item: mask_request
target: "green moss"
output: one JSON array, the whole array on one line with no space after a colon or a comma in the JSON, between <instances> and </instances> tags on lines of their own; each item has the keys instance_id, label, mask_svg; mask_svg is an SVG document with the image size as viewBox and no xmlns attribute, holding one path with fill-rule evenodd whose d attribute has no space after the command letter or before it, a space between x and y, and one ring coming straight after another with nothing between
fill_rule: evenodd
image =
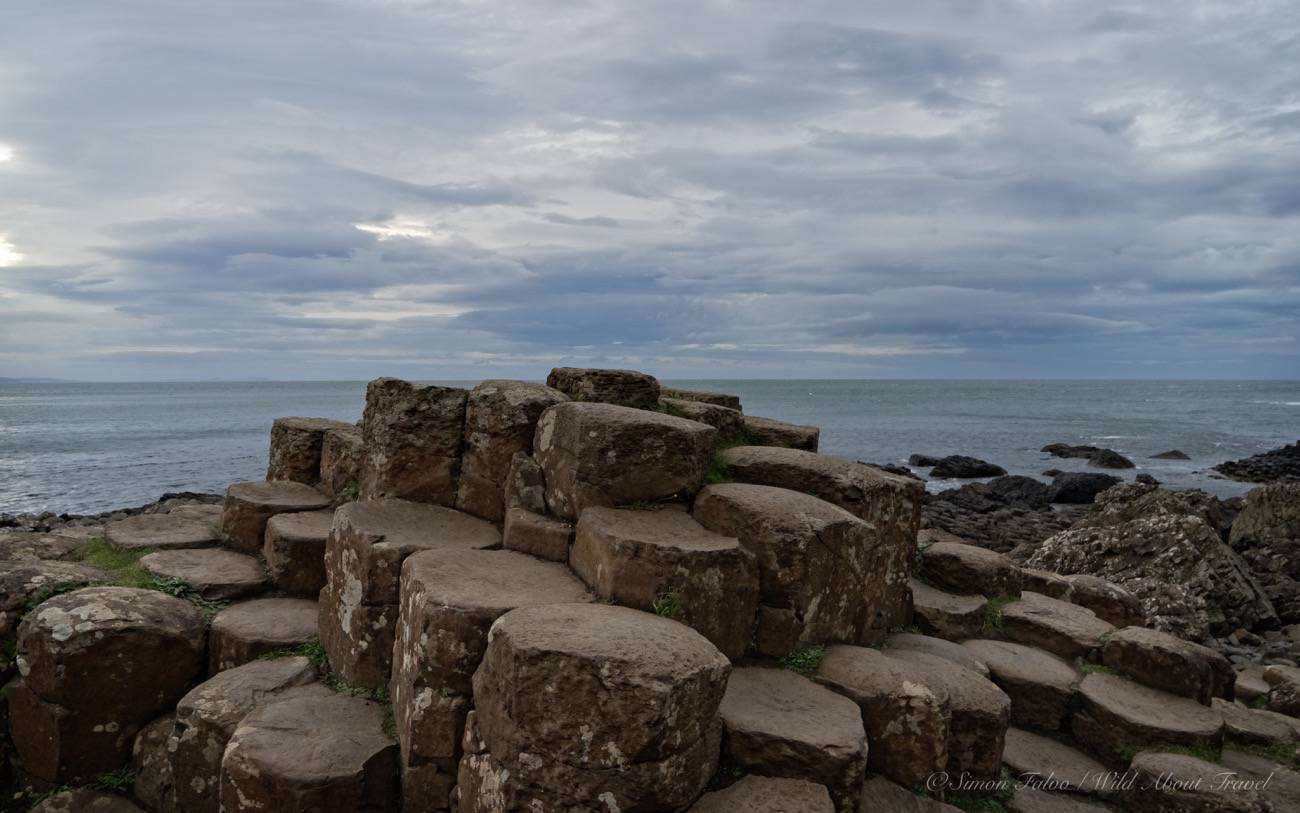
<instances>
[{"instance_id":1,"label":"green moss","mask_svg":"<svg viewBox=\"0 0 1300 813\"><path fill-rule=\"evenodd\" d=\"M990 634L999 632L1004 628L1003 610L1006 606L1017 601L1017 597L1004 595L988 598L983 626L985 632Z\"/></svg>"},{"instance_id":2,"label":"green moss","mask_svg":"<svg viewBox=\"0 0 1300 813\"><path fill-rule=\"evenodd\" d=\"M258 659L267 660L300 656L308 658L319 672L323 674L329 672L328 656L318 636L314 636L307 641L294 647L280 649L261 655Z\"/></svg>"},{"instance_id":3,"label":"green moss","mask_svg":"<svg viewBox=\"0 0 1300 813\"><path fill-rule=\"evenodd\" d=\"M795 651L780 660L780 666L806 676L810 676L816 673L825 655L825 649L820 646L808 646Z\"/></svg>"},{"instance_id":4,"label":"green moss","mask_svg":"<svg viewBox=\"0 0 1300 813\"><path fill-rule=\"evenodd\" d=\"M1300 745L1293 743L1286 743L1277 742L1266 745L1229 743L1228 747L1232 750L1263 757L1293 770L1300 769Z\"/></svg>"},{"instance_id":5,"label":"green moss","mask_svg":"<svg viewBox=\"0 0 1300 813\"><path fill-rule=\"evenodd\" d=\"M105 791L125 794L130 792L136 780L134 772L127 766L114 771L103 773L96 777L92 784L96 787Z\"/></svg>"},{"instance_id":6,"label":"green moss","mask_svg":"<svg viewBox=\"0 0 1300 813\"><path fill-rule=\"evenodd\" d=\"M202 596L201 592L191 584L180 578L167 578L151 577L152 581L151 588L188 601L201 609L209 620L213 617L222 609L229 606L229 602L208 599Z\"/></svg>"},{"instance_id":7,"label":"green moss","mask_svg":"<svg viewBox=\"0 0 1300 813\"><path fill-rule=\"evenodd\" d=\"M729 469L720 453L715 453L713 458L705 475L704 482L707 485L712 485L727 482L731 480Z\"/></svg>"},{"instance_id":8,"label":"green moss","mask_svg":"<svg viewBox=\"0 0 1300 813\"><path fill-rule=\"evenodd\" d=\"M1097 674L1118 675L1117 669L1104 665L1095 663L1085 663L1080 667L1084 674Z\"/></svg>"},{"instance_id":9,"label":"green moss","mask_svg":"<svg viewBox=\"0 0 1300 813\"><path fill-rule=\"evenodd\" d=\"M652 608L655 614L661 617L672 619L677 619L682 616L684 608L680 594L674 590L670 590L659 595L652 601Z\"/></svg>"},{"instance_id":10,"label":"green moss","mask_svg":"<svg viewBox=\"0 0 1300 813\"><path fill-rule=\"evenodd\" d=\"M144 548L120 551L113 548L105 537L90 537L77 551L78 558L86 564L105 571L109 574L110 581L113 585L149 589L155 589L153 576L140 567L139 560L154 550L150 548Z\"/></svg>"}]
</instances>

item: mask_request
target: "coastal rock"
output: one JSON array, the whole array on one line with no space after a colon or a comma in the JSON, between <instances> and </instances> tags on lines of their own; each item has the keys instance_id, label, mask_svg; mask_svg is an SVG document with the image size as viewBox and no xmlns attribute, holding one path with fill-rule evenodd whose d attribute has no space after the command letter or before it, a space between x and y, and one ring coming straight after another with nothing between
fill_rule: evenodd
<instances>
[{"instance_id":1,"label":"coastal rock","mask_svg":"<svg viewBox=\"0 0 1300 813\"><path fill-rule=\"evenodd\" d=\"M1145 626L1146 618L1141 602L1132 593L1116 584L1091 574L1073 574L1065 578L1068 588L1067 600L1091 610L1100 618L1118 628L1134 626Z\"/></svg>"},{"instance_id":2,"label":"coastal rock","mask_svg":"<svg viewBox=\"0 0 1300 813\"><path fill-rule=\"evenodd\" d=\"M235 599L261 592L267 586L267 575L260 562L252 556L221 549L199 549L195 550L166 550L149 554L141 558L139 564L143 570L162 580L178 580L190 586L206 599L219 601Z\"/></svg>"},{"instance_id":3,"label":"coastal rock","mask_svg":"<svg viewBox=\"0 0 1300 813\"><path fill-rule=\"evenodd\" d=\"M387 684L390 678L395 630L398 617L397 603L375 605L363 603L359 590L336 587L329 582L319 595L319 636L332 670L350 684L377 691Z\"/></svg>"},{"instance_id":4,"label":"coastal rock","mask_svg":"<svg viewBox=\"0 0 1300 813\"><path fill-rule=\"evenodd\" d=\"M739 411L743 411L740 398L736 395L666 387L661 387L661 398L669 398L710 404Z\"/></svg>"},{"instance_id":5,"label":"coastal rock","mask_svg":"<svg viewBox=\"0 0 1300 813\"><path fill-rule=\"evenodd\" d=\"M213 674L245 664L263 655L304 644L317 635L318 606L316 601L290 598L265 598L238 603L220 611L213 619L210 630L209 673Z\"/></svg>"},{"instance_id":6,"label":"coastal rock","mask_svg":"<svg viewBox=\"0 0 1300 813\"><path fill-rule=\"evenodd\" d=\"M908 465L916 467L927 468L937 465L941 458L936 456L920 454L911 454L908 459Z\"/></svg>"},{"instance_id":7,"label":"coastal rock","mask_svg":"<svg viewBox=\"0 0 1300 813\"><path fill-rule=\"evenodd\" d=\"M947 542L940 542L925 547L919 554L925 580L938 588L962 595L1015 596L1020 594L1022 582L1020 568L1003 555L970 545Z\"/></svg>"},{"instance_id":8,"label":"coastal rock","mask_svg":"<svg viewBox=\"0 0 1300 813\"><path fill-rule=\"evenodd\" d=\"M826 787L810 782L794 779L749 775L727 788L706 794L690 808L689 813L735 813L740 810L749 813L834 813L835 809Z\"/></svg>"},{"instance_id":9,"label":"coastal rock","mask_svg":"<svg viewBox=\"0 0 1300 813\"><path fill-rule=\"evenodd\" d=\"M659 408L663 413L713 426L717 431L719 440L724 441L742 437L744 430L744 422L742 413L735 409L706 403L665 397L660 400Z\"/></svg>"},{"instance_id":10,"label":"coastal rock","mask_svg":"<svg viewBox=\"0 0 1300 813\"><path fill-rule=\"evenodd\" d=\"M1105 638L1114 630L1113 626L1097 617L1090 609L1026 591L1019 600L1005 606L1000 613L1003 636L1013 641L1042 649L1067 659L1086 657L1101 646Z\"/></svg>"},{"instance_id":11,"label":"coastal rock","mask_svg":"<svg viewBox=\"0 0 1300 813\"><path fill-rule=\"evenodd\" d=\"M1082 508L1075 506L1061 506L1058 510L1015 507L1000 501L998 495L989 491L986 483L968 483L958 488L924 496L923 522L928 528L945 530L969 543L1011 556L1020 562L1034 551L1043 540L1071 526Z\"/></svg>"},{"instance_id":12,"label":"coastal rock","mask_svg":"<svg viewBox=\"0 0 1300 813\"><path fill-rule=\"evenodd\" d=\"M521 508L512 508L507 511L503 531L503 547L552 561L567 562L571 543L574 535L573 525Z\"/></svg>"},{"instance_id":13,"label":"coastal rock","mask_svg":"<svg viewBox=\"0 0 1300 813\"><path fill-rule=\"evenodd\" d=\"M1187 755L1144 750L1134 758L1130 767L1134 782L1125 785L1120 794L1125 810L1135 813L1186 813L1190 811L1212 811L1216 813L1269 813L1274 809L1263 798L1258 790L1248 783L1224 783L1224 766Z\"/></svg>"},{"instance_id":14,"label":"coastal rock","mask_svg":"<svg viewBox=\"0 0 1300 813\"><path fill-rule=\"evenodd\" d=\"M1136 627L1129 627L1115 632L1107 638L1101 651L1101 662L1148 686L1191 698L1204 705L1209 705L1213 697L1232 699L1235 674L1228 660L1222 655L1207 647L1183 640L1161 631Z\"/></svg>"},{"instance_id":15,"label":"coastal rock","mask_svg":"<svg viewBox=\"0 0 1300 813\"><path fill-rule=\"evenodd\" d=\"M857 641L871 612L869 602L884 596L885 554L875 528L845 510L810 495L768 486L737 483L723 483L706 487L696 500L693 513L696 521L714 533L738 539L741 545L757 557L761 603L769 607L793 610L800 629L798 641L809 644Z\"/></svg>"},{"instance_id":16,"label":"coastal rock","mask_svg":"<svg viewBox=\"0 0 1300 813\"><path fill-rule=\"evenodd\" d=\"M872 776L864 783L862 795L864 801L857 813L873 813L877 810L893 813L960 813L960 808L920 795L908 788L903 787L883 776Z\"/></svg>"},{"instance_id":17,"label":"coastal rock","mask_svg":"<svg viewBox=\"0 0 1300 813\"><path fill-rule=\"evenodd\" d=\"M1291 717L1262 709L1251 708L1239 702L1233 702L1217 697L1212 699L1211 706L1222 715L1224 722L1224 735L1225 741L1249 745L1262 745L1267 746L1294 742L1300 739L1300 722Z\"/></svg>"},{"instance_id":18,"label":"coastal rock","mask_svg":"<svg viewBox=\"0 0 1300 813\"><path fill-rule=\"evenodd\" d=\"M1300 718L1300 668L1282 665L1270 665L1264 670L1263 677L1270 687L1267 700L1267 708L1271 711L1294 717Z\"/></svg>"},{"instance_id":19,"label":"coastal rock","mask_svg":"<svg viewBox=\"0 0 1300 813\"><path fill-rule=\"evenodd\" d=\"M287 689L276 698L263 704L244 717L229 740L221 765L220 806L225 813L248 811L311 810L315 813L379 813L397 808L399 800L396 744L383 730L384 710L378 703L338 693L318 684Z\"/></svg>"},{"instance_id":20,"label":"coastal rock","mask_svg":"<svg viewBox=\"0 0 1300 813\"><path fill-rule=\"evenodd\" d=\"M546 381L547 386L563 393L574 401L604 403L646 410L655 410L661 395L659 381L647 374L630 370L558 367L551 370Z\"/></svg>"},{"instance_id":21,"label":"coastal rock","mask_svg":"<svg viewBox=\"0 0 1300 813\"><path fill-rule=\"evenodd\" d=\"M77 788L56 793L45 799L31 809L31 813L144 813L142 808L129 799L93 788Z\"/></svg>"},{"instance_id":22,"label":"coastal rock","mask_svg":"<svg viewBox=\"0 0 1300 813\"><path fill-rule=\"evenodd\" d=\"M1031 568L1021 568L1022 589L1066 601L1073 601L1070 578L1048 571ZM1090 606L1083 601L1075 601L1083 606Z\"/></svg>"},{"instance_id":23,"label":"coastal rock","mask_svg":"<svg viewBox=\"0 0 1300 813\"><path fill-rule=\"evenodd\" d=\"M538 514L545 514L547 510L545 499L545 477L534 456L516 453L512 458L504 490L504 503L507 509L520 508Z\"/></svg>"},{"instance_id":24,"label":"coastal rock","mask_svg":"<svg viewBox=\"0 0 1300 813\"><path fill-rule=\"evenodd\" d=\"M1212 468L1232 479L1249 482L1267 483L1277 481L1292 481L1300 479L1300 440L1293 444L1287 445L1253 456L1234 461L1228 461L1217 465Z\"/></svg>"},{"instance_id":25,"label":"coastal rock","mask_svg":"<svg viewBox=\"0 0 1300 813\"><path fill-rule=\"evenodd\" d=\"M696 422L652 412L608 404L571 402L556 405L544 411L537 426L533 452L545 476L547 506L561 519L575 519L587 506L612 507L642 501L654 502L694 494L700 487L713 454L716 429Z\"/></svg>"},{"instance_id":26,"label":"coastal rock","mask_svg":"<svg viewBox=\"0 0 1300 813\"><path fill-rule=\"evenodd\" d=\"M0 561L72 560L77 558L77 553L85 543L85 538L55 533L20 531L0 531Z\"/></svg>"},{"instance_id":27,"label":"coastal rock","mask_svg":"<svg viewBox=\"0 0 1300 813\"><path fill-rule=\"evenodd\" d=\"M496 523L504 520L506 484L514 454L531 454L537 420L546 408L569 399L564 393L546 386L519 381L487 380L474 387L468 394L465 421L465 444L456 502L458 509Z\"/></svg>"},{"instance_id":28,"label":"coastal rock","mask_svg":"<svg viewBox=\"0 0 1300 813\"><path fill-rule=\"evenodd\" d=\"M171 756L166 746L173 733L175 722L175 713L168 712L145 726L137 736L132 749L130 768L134 778L132 794L146 809L158 813L173 813L176 809L175 791L171 763Z\"/></svg>"},{"instance_id":29,"label":"coastal rock","mask_svg":"<svg viewBox=\"0 0 1300 813\"><path fill-rule=\"evenodd\" d=\"M1075 527L1084 528L1116 526L1132 520L1157 516L1197 516L1225 539L1232 522L1232 515L1227 505L1206 492L1195 490L1176 491L1137 483L1127 483L1105 491L1078 521Z\"/></svg>"},{"instance_id":30,"label":"coastal rock","mask_svg":"<svg viewBox=\"0 0 1300 813\"><path fill-rule=\"evenodd\" d=\"M1075 794L1106 797L1112 796L1117 787L1118 774L1112 775L1107 767L1092 757L1055 739L1013 727L1007 730L1002 758L1013 777L1029 782L1048 784L1054 790L1062 790Z\"/></svg>"},{"instance_id":31,"label":"coastal rock","mask_svg":"<svg viewBox=\"0 0 1300 813\"><path fill-rule=\"evenodd\" d=\"M1105 468L1123 469L1134 468L1134 464L1130 460L1111 449L1087 445L1072 445L1060 443L1054 443L1042 448L1041 451L1046 452L1056 457L1065 458L1079 458L1086 459L1090 465Z\"/></svg>"},{"instance_id":32,"label":"coastal rock","mask_svg":"<svg viewBox=\"0 0 1300 813\"><path fill-rule=\"evenodd\" d=\"M906 624L910 615L910 598L908 582L916 552L916 543L924 492L923 484L916 480L891 474L874 467L841 458L799 450L773 447L745 446L723 451L719 457L731 480L805 492L842 508L873 526L886 559L884 592L878 600L869 597L866 630L875 631Z\"/></svg>"},{"instance_id":33,"label":"coastal rock","mask_svg":"<svg viewBox=\"0 0 1300 813\"><path fill-rule=\"evenodd\" d=\"M569 559L570 566L597 595L622 605L672 618L697 630L732 660L742 657L751 642L759 597L759 571L755 555L735 538L713 533L686 514L675 510L638 511L591 507L582 513Z\"/></svg>"},{"instance_id":34,"label":"coastal rock","mask_svg":"<svg viewBox=\"0 0 1300 813\"><path fill-rule=\"evenodd\" d=\"M227 489L221 521L221 529L228 545L241 552L252 553L259 551L263 545L266 525L270 518L278 514L320 510L329 507L330 499L317 490L305 484L289 481L272 482L266 481L253 481L233 484Z\"/></svg>"},{"instance_id":35,"label":"coastal rock","mask_svg":"<svg viewBox=\"0 0 1300 813\"><path fill-rule=\"evenodd\" d=\"M103 583L109 580L108 574L96 568L73 562L30 560L0 562L0 641L12 638L21 619L30 607L37 606L46 599L71 588Z\"/></svg>"},{"instance_id":36,"label":"coastal rock","mask_svg":"<svg viewBox=\"0 0 1300 813\"><path fill-rule=\"evenodd\" d=\"M326 544L333 520L333 511L325 510L276 515L268 520L262 552L270 577L276 588L287 593L305 596L316 596L326 583L325 562Z\"/></svg>"},{"instance_id":37,"label":"coastal rock","mask_svg":"<svg viewBox=\"0 0 1300 813\"><path fill-rule=\"evenodd\" d=\"M319 489L339 504L355 498L358 493L365 448L361 428L354 426L343 428L329 429L323 434L320 459L320 478Z\"/></svg>"},{"instance_id":38,"label":"coastal rock","mask_svg":"<svg viewBox=\"0 0 1300 813\"><path fill-rule=\"evenodd\" d=\"M744 420L745 432L753 445L794 448L814 452L818 449L820 431L818 427L788 423L769 418L745 415Z\"/></svg>"},{"instance_id":39,"label":"coastal rock","mask_svg":"<svg viewBox=\"0 0 1300 813\"><path fill-rule=\"evenodd\" d=\"M1051 500L1051 488L1035 478L1017 475L1008 475L995 478L982 485L982 489L989 497L1006 506L1031 510L1046 510L1050 508Z\"/></svg>"},{"instance_id":40,"label":"coastal rock","mask_svg":"<svg viewBox=\"0 0 1300 813\"><path fill-rule=\"evenodd\" d=\"M1088 459L1088 465L1101 468L1118 469L1130 469L1135 467L1134 463L1126 457L1110 449L1102 449Z\"/></svg>"},{"instance_id":41,"label":"coastal rock","mask_svg":"<svg viewBox=\"0 0 1300 813\"><path fill-rule=\"evenodd\" d=\"M104 536L114 550L169 549L198 548L216 545L221 540L221 528L210 517L181 513L151 514L141 514L110 522L104 526Z\"/></svg>"},{"instance_id":42,"label":"coastal rock","mask_svg":"<svg viewBox=\"0 0 1300 813\"><path fill-rule=\"evenodd\" d=\"M1237 779L1253 781L1261 797L1272 805L1274 813L1285 811L1300 810L1300 772L1283 767L1274 761L1258 755L1225 748L1221 756L1223 766L1237 774Z\"/></svg>"},{"instance_id":43,"label":"coastal rock","mask_svg":"<svg viewBox=\"0 0 1300 813\"><path fill-rule=\"evenodd\" d=\"M958 455L950 455L939 459L934 465L930 472L930 477L937 479L964 479L988 477L995 477L1006 475L1006 470L1001 467L973 457Z\"/></svg>"},{"instance_id":44,"label":"coastal rock","mask_svg":"<svg viewBox=\"0 0 1300 813\"><path fill-rule=\"evenodd\" d=\"M989 677L989 668L973 651L962 644L940 638L914 633L893 633L886 638L882 649L887 650L911 650L923 652L947 659L984 677Z\"/></svg>"},{"instance_id":45,"label":"coastal rock","mask_svg":"<svg viewBox=\"0 0 1300 813\"><path fill-rule=\"evenodd\" d=\"M719 710L724 727L724 759L744 772L809 781L828 787L838 809L851 811L856 807L866 767L867 742L860 709L855 702L786 669L749 667L733 669Z\"/></svg>"},{"instance_id":46,"label":"coastal rock","mask_svg":"<svg viewBox=\"0 0 1300 813\"><path fill-rule=\"evenodd\" d=\"M414 384L396 378L379 378L368 383L362 424L365 453L361 470L359 493L363 499L395 498L452 506L456 500L468 393L463 389Z\"/></svg>"},{"instance_id":47,"label":"coastal rock","mask_svg":"<svg viewBox=\"0 0 1300 813\"><path fill-rule=\"evenodd\" d=\"M1300 623L1300 482L1279 482L1252 490L1246 497L1244 507L1233 522L1228 542L1246 561L1284 623Z\"/></svg>"},{"instance_id":48,"label":"coastal rock","mask_svg":"<svg viewBox=\"0 0 1300 813\"><path fill-rule=\"evenodd\" d=\"M1095 673L1085 676L1079 687L1080 706L1072 718L1071 729L1077 740L1110 764L1122 764L1132 749L1160 745L1179 746L1217 751L1222 741L1223 720L1221 714L1192 700L1138 684L1114 675Z\"/></svg>"},{"instance_id":49,"label":"coastal rock","mask_svg":"<svg viewBox=\"0 0 1300 813\"><path fill-rule=\"evenodd\" d=\"M315 487L321 480L321 461L324 436L330 430L353 430L353 425L339 421L320 418L285 417L274 420L271 431L269 461L266 477L268 481L295 481Z\"/></svg>"},{"instance_id":50,"label":"coastal rock","mask_svg":"<svg viewBox=\"0 0 1300 813\"><path fill-rule=\"evenodd\" d=\"M1049 499L1052 503L1081 504L1092 503L1100 493L1122 482L1118 477L1098 473L1076 472L1064 472L1053 477Z\"/></svg>"},{"instance_id":51,"label":"coastal rock","mask_svg":"<svg viewBox=\"0 0 1300 813\"><path fill-rule=\"evenodd\" d=\"M1151 455L1151 459L1176 460L1186 461L1191 459L1187 454L1179 450L1171 450Z\"/></svg>"},{"instance_id":52,"label":"coastal rock","mask_svg":"<svg viewBox=\"0 0 1300 813\"><path fill-rule=\"evenodd\" d=\"M1060 729L1068 721L1079 676L1075 667L1063 659L1040 649L1010 642L993 640L967 640L960 645L985 664L991 680L1011 698L1011 723L1018 726L1053 731Z\"/></svg>"},{"instance_id":53,"label":"coastal rock","mask_svg":"<svg viewBox=\"0 0 1300 813\"><path fill-rule=\"evenodd\" d=\"M988 601L980 596L962 596L950 594L914 580L911 585L915 625L924 633L952 641L958 641L979 635L983 630L987 615Z\"/></svg>"}]
</instances>

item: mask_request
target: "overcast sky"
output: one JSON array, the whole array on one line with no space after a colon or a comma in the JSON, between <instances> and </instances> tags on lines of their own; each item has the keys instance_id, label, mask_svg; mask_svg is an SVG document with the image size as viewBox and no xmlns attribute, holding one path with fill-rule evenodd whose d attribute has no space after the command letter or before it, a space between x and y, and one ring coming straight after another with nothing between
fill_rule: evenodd
<instances>
[{"instance_id":1,"label":"overcast sky","mask_svg":"<svg viewBox=\"0 0 1300 813\"><path fill-rule=\"evenodd\" d=\"M0 375L124 380L241 377L356 379L392 374L421 378L539 377L554 364L640 367L665 377L1300 377L1300 2L1130 2L1123 3L979 0L712 2L529 0L502 2L7 0L0 7Z\"/></svg>"}]
</instances>

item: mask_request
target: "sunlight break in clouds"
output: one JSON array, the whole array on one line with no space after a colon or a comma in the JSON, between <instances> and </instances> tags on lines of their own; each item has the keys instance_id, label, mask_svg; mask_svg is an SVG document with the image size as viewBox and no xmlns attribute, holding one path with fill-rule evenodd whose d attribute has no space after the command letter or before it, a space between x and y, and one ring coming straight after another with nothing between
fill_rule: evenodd
<instances>
[{"instance_id":1,"label":"sunlight break in clouds","mask_svg":"<svg viewBox=\"0 0 1300 813\"><path fill-rule=\"evenodd\" d=\"M7 145L0 143L0 163L5 163L13 159L14 155L14 149Z\"/></svg>"},{"instance_id":2,"label":"sunlight break in clouds","mask_svg":"<svg viewBox=\"0 0 1300 813\"><path fill-rule=\"evenodd\" d=\"M6 239L4 235L0 235L0 268L12 266L16 265L24 259L24 255L18 252L12 244Z\"/></svg>"}]
</instances>

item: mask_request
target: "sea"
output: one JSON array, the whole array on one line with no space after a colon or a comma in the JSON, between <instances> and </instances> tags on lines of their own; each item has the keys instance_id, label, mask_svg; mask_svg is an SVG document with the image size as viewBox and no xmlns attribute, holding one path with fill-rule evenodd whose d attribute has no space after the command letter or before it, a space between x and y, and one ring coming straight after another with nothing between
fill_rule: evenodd
<instances>
[{"instance_id":1,"label":"sea","mask_svg":"<svg viewBox=\"0 0 1300 813\"><path fill-rule=\"evenodd\" d=\"M1252 486L1216 477L1209 470L1213 464L1273 449L1300 438L1300 381L725 380L721 381L664 381L668 385L738 394L747 413L821 427L821 451L867 462L903 464L912 453L972 455L1001 465L1011 473L1040 477L1045 469L1086 470L1084 461L1055 459L1038 450L1053 442L1111 447L1132 459L1138 468L1117 473L1126 479L1145 471L1173 489L1200 488L1225 498L1246 492ZM266 470L269 429L276 416L301 415L357 421L363 409L365 382L257 382L193 383L0 383L0 513L52 512L87 514L147 504L168 491L222 492L232 482L260 479ZM1190 461L1155 460L1150 455L1173 449L1187 453ZM929 481L931 491L954 487L954 481ZM473 382L436 382L470 387Z\"/></svg>"}]
</instances>

